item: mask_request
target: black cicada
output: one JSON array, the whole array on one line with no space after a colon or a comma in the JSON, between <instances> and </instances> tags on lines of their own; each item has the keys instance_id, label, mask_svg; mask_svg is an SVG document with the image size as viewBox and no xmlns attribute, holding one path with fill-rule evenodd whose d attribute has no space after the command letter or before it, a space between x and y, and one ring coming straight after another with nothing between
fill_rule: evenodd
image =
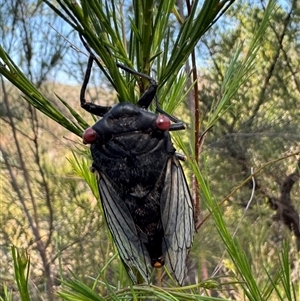
<instances>
[{"instance_id":1,"label":"black cicada","mask_svg":"<svg viewBox=\"0 0 300 301\"><path fill-rule=\"evenodd\" d=\"M101 200L107 223L122 260L133 282L137 283L136 271L149 283L151 267L160 267L165 264L174 275L178 283L182 284L186 270L186 260L188 251L193 241L194 227L193 204L184 174L171 140L169 131L184 129L183 123L166 113L157 106L158 115L146 110L156 96L157 84L153 79L148 76L118 64L122 69L135 75L150 80L150 85L136 105L129 103L119 103L110 108L85 102L85 92L93 62L96 58L91 54L81 94L81 105L85 110L102 118L91 127L85 130L83 137L84 143L91 144L91 150L93 161L92 169L98 173L98 183Z\"/></svg>"}]
</instances>

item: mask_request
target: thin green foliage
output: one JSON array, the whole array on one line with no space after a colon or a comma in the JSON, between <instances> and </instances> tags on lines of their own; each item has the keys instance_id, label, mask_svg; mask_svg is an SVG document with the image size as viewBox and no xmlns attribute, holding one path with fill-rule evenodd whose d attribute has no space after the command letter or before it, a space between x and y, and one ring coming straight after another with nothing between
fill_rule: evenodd
<instances>
[{"instance_id":1,"label":"thin green foliage","mask_svg":"<svg viewBox=\"0 0 300 301\"><path fill-rule=\"evenodd\" d=\"M96 199L99 199L99 194L96 177L94 173L91 172L90 167L90 160L85 157L80 156L78 155L74 152L72 152L73 156L73 157L67 159L71 165L76 174L81 178L84 179L89 186L94 195Z\"/></svg>"},{"instance_id":2,"label":"thin green foliage","mask_svg":"<svg viewBox=\"0 0 300 301\"><path fill-rule=\"evenodd\" d=\"M81 125L82 125L81 121L77 124L71 121L57 108L53 105L49 99L48 99L36 89L36 88L23 73L17 65L13 61L0 44L0 58L3 62L3 64L0 60L0 73L5 77L24 94L25 100L38 110L56 122L70 131L77 135L81 135L82 131Z\"/></svg>"},{"instance_id":3,"label":"thin green foliage","mask_svg":"<svg viewBox=\"0 0 300 301\"><path fill-rule=\"evenodd\" d=\"M243 86L255 72L255 68L257 61L257 54L259 50L262 46L265 40L264 38L267 29L269 25L269 21L273 12L274 12L276 1L269 1L268 5L265 10L263 19L259 25L250 42L249 47L246 51L246 55L241 55L245 50L242 44L238 47L233 56L226 71L222 84L221 88L222 94L221 98L217 104L212 107L212 111L209 117L207 128L209 128L214 125L220 115L225 113L230 106L230 100L232 100L241 86Z\"/></svg>"},{"instance_id":4,"label":"thin green foliage","mask_svg":"<svg viewBox=\"0 0 300 301\"><path fill-rule=\"evenodd\" d=\"M69 290L65 290L65 289L58 292L58 294L63 300L76 301L101 301L106 300L106 299L100 296L93 290L82 282L75 278L74 280L70 280L62 282L65 287L69 288Z\"/></svg>"},{"instance_id":5,"label":"thin green foliage","mask_svg":"<svg viewBox=\"0 0 300 301\"><path fill-rule=\"evenodd\" d=\"M269 288L265 292L264 296L270 296L273 291L275 292L277 298L282 301L286 300L290 301L294 301L298 300L299 292L299 287L298 289L298 293L296 292L296 288L291 278L291 271L290 262L289 255L290 257L289 250L289 246L287 242L283 242L283 245L280 251L276 251L279 259L279 265L276 270L276 272L272 276L265 267L265 271L269 279L270 283Z\"/></svg>"},{"instance_id":6,"label":"thin green foliage","mask_svg":"<svg viewBox=\"0 0 300 301\"><path fill-rule=\"evenodd\" d=\"M299 296L300 290L299 286L298 288L298 292L296 292L297 289L294 284L292 279L291 278L291 264L289 250L289 246L288 242L283 242L283 247L280 251L279 255L280 261L280 266L282 270L282 275L281 280L284 290L286 296L289 301L295 301L297 300L297 296ZM298 254L298 259L299 257L299 252Z\"/></svg>"},{"instance_id":7,"label":"thin green foliage","mask_svg":"<svg viewBox=\"0 0 300 301\"><path fill-rule=\"evenodd\" d=\"M241 285L245 294L249 300L265 300L251 269L250 263L238 240L234 239L232 234L229 232L224 220L221 209L211 193L209 186L205 179L205 176L199 168L197 162L193 159L196 155L189 160L189 164L200 186L201 192L206 206L210 212L215 222L217 229L227 251L236 269L236 278L241 280ZM238 89L252 74L255 67L257 52L263 41L263 37L266 31L270 17L275 7L275 1L270 1L265 11L264 17L252 39L248 52L243 60L241 60L242 45L237 49L230 63L225 76L222 87L223 93L220 101L211 113L207 128L210 128L227 109L231 99L233 98ZM179 137L175 135L176 144L187 154L193 153L193 144L185 145Z\"/></svg>"},{"instance_id":8,"label":"thin green foliage","mask_svg":"<svg viewBox=\"0 0 300 301\"><path fill-rule=\"evenodd\" d=\"M149 75L153 65L156 67L156 71L159 77L160 88L168 81L168 89L175 82L178 72L185 63L188 57L201 37L210 27L227 9L234 1L224 1L221 6L218 1L205 1L200 9L199 1L195 1L187 18L182 24L177 24L172 12L176 10L175 1L161 1L158 6L154 5L154 1L132 1L132 7L133 15L124 16L121 9L117 10L123 4L118 1L105 2L101 1L81 1L80 4L70 0L58 1L62 11L57 10L49 1L44 1L50 6L76 30L82 35L92 49L96 52L107 71L106 76L118 93L119 101L134 101L135 97L133 93L136 82L127 83L117 70L115 62L117 58L121 63ZM175 24L173 31L178 31L171 53L167 52L170 48L166 47L170 42L170 21ZM140 93L144 92L147 84L145 80L138 81ZM163 64L157 64L160 55L163 59ZM131 29L131 34L126 36L127 29ZM129 28L124 19L129 19Z\"/></svg>"},{"instance_id":9,"label":"thin green foliage","mask_svg":"<svg viewBox=\"0 0 300 301\"><path fill-rule=\"evenodd\" d=\"M75 125L73 126L77 126L79 125L81 129L85 129L90 126L89 125L71 106L59 96L60 95L55 94L57 97L62 103L69 111L75 119L78 122L71 122Z\"/></svg>"},{"instance_id":10,"label":"thin green foliage","mask_svg":"<svg viewBox=\"0 0 300 301\"><path fill-rule=\"evenodd\" d=\"M224 1L221 6L218 0L209 1L211 0L207 0L203 2L201 9L199 9L199 1L194 1L188 16L183 22L174 44L172 52L161 77L162 84L167 81L171 81L176 75L193 50L199 40L204 34L212 25L228 8L234 1Z\"/></svg>"},{"instance_id":11,"label":"thin green foliage","mask_svg":"<svg viewBox=\"0 0 300 301\"><path fill-rule=\"evenodd\" d=\"M10 291L5 283L4 283L2 287L3 292L3 296L0 296L0 301L12 301L13 299L12 291Z\"/></svg>"},{"instance_id":12,"label":"thin green foliage","mask_svg":"<svg viewBox=\"0 0 300 301\"><path fill-rule=\"evenodd\" d=\"M81 1L79 5L76 1L64 0L58 1L60 10L50 2L45 0L47 4L82 36L99 57L102 64L101 68L108 80L116 90L120 101L129 101L134 102L145 90L148 84L146 79L129 80L129 76L124 77L116 65L116 60L132 68L136 67L137 70L149 75L153 65L156 67L157 80L160 84L160 88L164 86L161 94L160 101L165 102L168 95L175 95L168 99L168 107L174 108L182 97L178 93L178 89L173 93L172 89L177 83L177 73L184 64L194 47L201 37L217 19L231 5L233 1L224 1L222 6L218 6L218 1L205 1L200 9L199 1L195 1L187 18L182 24L175 24L173 31L178 31L177 38L172 46L173 51L168 53L171 38L170 31L170 22L175 22L172 12L176 10L174 1L161 1L157 7L153 1L142 2L138 1L133 2L133 16L129 16L131 33L127 44L128 24L124 22L125 16L120 13L118 9L122 2L117 1ZM61 102L65 105L77 122L71 121L58 110L49 100L36 90L33 86L1 47L0 56L4 63L0 70L2 74L25 94L25 99L31 104L49 117L75 134L80 135L86 126L84 120L65 102L60 98ZM136 81L138 81L139 91L137 97L135 93Z\"/></svg>"},{"instance_id":13,"label":"thin green foliage","mask_svg":"<svg viewBox=\"0 0 300 301\"><path fill-rule=\"evenodd\" d=\"M224 112L226 108L224 105L228 104L230 99L234 96L237 90L251 75L255 69L255 64L258 50L263 42L263 37L267 28L270 17L275 8L275 1L270 1L265 11L264 17L250 44L249 49L243 61L239 60L242 48L240 47L235 54L230 64L223 82L223 95L219 104L215 112L211 115L210 124L213 124L217 119L220 112ZM205 194L205 200L208 207L215 220L217 228L227 250L227 251L235 265L235 267L238 273L237 277L242 279L244 284L242 284L245 294L249 300L266 300L261 291L255 279L248 259L247 258L238 241L232 238L232 235L228 231L223 218L222 213L216 201L213 197L207 198L207 194Z\"/></svg>"},{"instance_id":14,"label":"thin green foliage","mask_svg":"<svg viewBox=\"0 0 300 301\"><path fill-rule=\"evenodd\" d=\"M31 300L29 295L28 286L30 267L30 259L28 254L26 250L24 249L19 249L14 246L11 248L14 264L15 279L17 283L18 290L20 295L20 299L23 301L29 301Z\"/></svg>"},{"instance_id":15,"label":"thin green foliage","mask_svg":"<svg viewBox=\"0 0 300 301\"><path fill-rule=\"evenodd\" d=\"M111 300L115 301L120 300L142 300L151 298L151 300L162 300L171 301L188 300L211 301L224 301L227 299L210 297L197 293L198 290L207 285L204 283L184 287L170 288L163 288L152 285L143 286L145 285L131 286L118 289L112 287L106 280L105 283L108 291L106 297L103 298L94 294L94 290L88 287L80 280L75 275L73 280L64 281L64 284L68 289L59 292L59 296L63 298L63 300L73 301L90 300L96 301L103 300Z\"/></svg>"}]
</instances>

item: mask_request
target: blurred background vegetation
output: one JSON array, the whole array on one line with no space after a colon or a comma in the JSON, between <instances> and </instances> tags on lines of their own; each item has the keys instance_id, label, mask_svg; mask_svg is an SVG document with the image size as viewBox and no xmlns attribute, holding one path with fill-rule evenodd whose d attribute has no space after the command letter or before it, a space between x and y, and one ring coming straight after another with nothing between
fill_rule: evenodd
<instances>
[{"instance_id":1,"label":"blurred background vegetation","mask_svg":"<svg viewBox=\"0 0 300 301\"><path fill-rule=\"evenodd\" d=\"M188 2L177 1L168 18L159 20L165 22L162 36L154 35L153 43L141 49L132 45L139 45L134 8L138 8L138 2L115 1L119 24L111 25L124 30L122 46L95 39L83 25L81 33L98 55L103 55L103 47L109 45L115 57L100 57L109 71L109 81L98 68L94 68L88 95L89 100L109 106L130 96L132 100L145 89L142 82L136 92L134 80L124 77L113 65L116 56L122 62L143 72L149 73L160 82L159 99L164 109L187 122L187 131L174 136L175 147L187 155L188 161L184 166L197 207L197 232L187 265L189 270L185 284L203 283L198 288L190 288L194 295L216 297L228 300L295 300L300 291L299 262L300 238L299 220L300 206L300 55L300 5L298 1L273 1L276 5L265 27L266 32L256 35L267 6L267 1L249 0L245 1L220 1L230 8L215 22L218 15L211 7L212 20L201 28L192 23L183 31L184 17L190 14ZM108 296L130 284L120 264L97 200L93 177L87 173L90 162L88 149L78 137L87 124L94 124L94 118L80 108L79 94L87 62L87 53L73 25L62 19L54 9L65 14L60 5L71 1L59 1L50 8L43 1L3 1L0 14L1 74L0 124L1 128L0 155L1 172L0 219L0 295L3 300L19 300L11 245L26 249L30 257L30 272L29 293L32 300L56 300L63 285L76 290L70 283L63 283L75 275L101 296ZM202 30L194 40L196 45L185 43L195 50L182 48L182 57L177 57L176 45L185 45L176 36L185 34L192 39L193 30ZM241 250L250 269L251 279L247 278L247 266L243 268L237 259ZM8 74L7 53L18 68ZM61 293L68 300L103 300L84 297L73 299ZM241 80L231 88L235 93L228 93L228 87L237 78ZM21 92L15 87L18 80L25 89ZM187 296L178 296L172 300L188 300ZM249 54L253 56L248 64L243 64ZM258 39L256 48L252 48L254 36ZM34 85L29 86L22 74ZM157 285L157 275L153 274L153 280ZM213 208L219 202L218 210ZM226 233L221 230L226 225Z\"/></svg>"}]
</instances>

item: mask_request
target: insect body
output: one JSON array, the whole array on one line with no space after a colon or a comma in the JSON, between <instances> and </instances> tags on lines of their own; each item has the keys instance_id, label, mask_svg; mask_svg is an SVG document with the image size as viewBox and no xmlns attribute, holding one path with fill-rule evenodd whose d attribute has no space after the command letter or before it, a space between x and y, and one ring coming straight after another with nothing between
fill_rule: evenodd
<instances>
[{"instance_id":1,"label":"insect body","mask_svg":"<svg viewBox=\"0 0 300 301\"><path fill-rule=\"evenodd\" d=\"M158 109L162 114L156 114L146 110L155 96L157 86L155 80L121 65L126 71L148 78L151 84L136 106L131 103L118 103L111 108L99 106L85 101L84 96L93 58L91 56L81 95L81 104L87 111L103 117L91 127L86 130L83 135L84 142L91 145L91 151L93 159L93 169L98 173L98 184L102 203L107 223L122 260L133 282L137 282L136 271L148 282L151 271L150 267L160 267L165 264L173 273L178 282L182 283L186 270L186 260L188 251L192 244L194 228L193 205L183 171L172 144L169 131L183 129L183 124L175 118Z\"/></svg>"}]
</instances>

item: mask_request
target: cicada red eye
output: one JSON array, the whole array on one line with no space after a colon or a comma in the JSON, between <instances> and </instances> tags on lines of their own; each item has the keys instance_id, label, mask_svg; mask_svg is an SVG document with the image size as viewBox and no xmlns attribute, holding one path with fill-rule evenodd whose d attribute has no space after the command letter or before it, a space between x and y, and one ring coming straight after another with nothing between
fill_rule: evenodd
<instances>
[{"instance_id":1,"label":"cicada red eye","mask_svg":"<svg viewBox=\"0 0 300 301\"><path fill-rule=\"evenodd\" d=\"M94 140L95 142L98 136L96 132L90 127L88 128L84 131L82 138L83 136L83 141L85 144L89 144L94 142Z\"/></svg>"},{"instance_id":2,"label":"cicada red eye","mask_svg":"<svg viewBox=\"0 0 300 301\"><path fill-rule=\"evenodd\" d=\"M158 115L157 119L156 120L156 127L161 130L164 131L169 130L171 123L170 119L167 116L163 115Z\"/></svg>"}]
</instances>

